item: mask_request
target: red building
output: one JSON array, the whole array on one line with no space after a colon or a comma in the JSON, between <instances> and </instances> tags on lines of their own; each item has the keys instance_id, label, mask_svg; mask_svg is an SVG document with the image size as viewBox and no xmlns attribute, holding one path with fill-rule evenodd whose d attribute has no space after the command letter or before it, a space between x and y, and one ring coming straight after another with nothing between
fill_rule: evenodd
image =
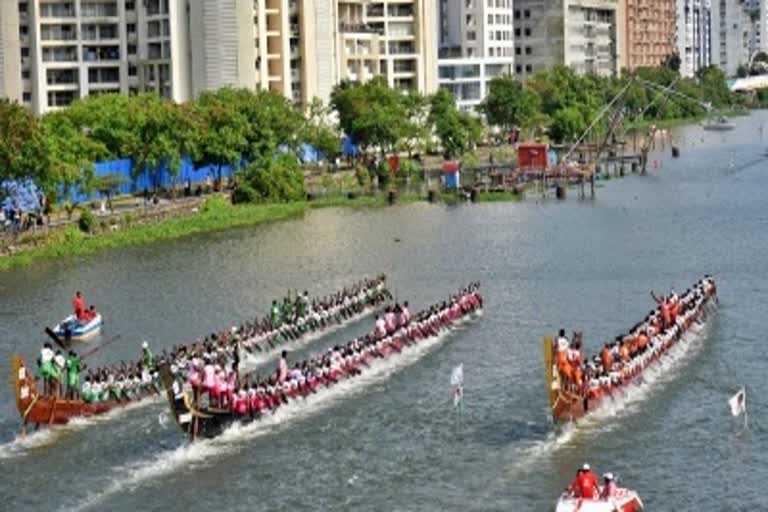
<instances>
[{"instance_id":1,"label":"red building","mask_svg":"<svg viewBox=\"0 0 768 512\"><path fill-rule=\"evenodd\" d=\"M549 167L548 156L548 145L539 143L523 143L518 146L518 166L523 171L535 171L537 172L544 171Z\"/></svg>"}]
</instances>

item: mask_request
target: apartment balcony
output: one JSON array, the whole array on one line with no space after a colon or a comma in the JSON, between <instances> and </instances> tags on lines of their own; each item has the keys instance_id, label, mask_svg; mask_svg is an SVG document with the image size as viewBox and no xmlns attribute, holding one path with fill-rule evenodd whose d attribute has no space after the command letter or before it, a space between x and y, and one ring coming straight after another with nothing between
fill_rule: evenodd
<instances>
[{"instance_id":1,"label":"apartment balcony","mask_svg":"<svg viewBox=\"0 0 768 512\"><path fill-rule=\"evenodd\" d=\"M369 24L358 23L356 24L339 22L339 31L343 33L373 34L383 35L384 31L382 28L376 27Z\"/></svg>"},{"instance_id":2,"label":"apartment balcony","mask_svg":"<svg viewBox=\"0 0 768 512\"><path fill-rule=\"evenodd\" d=\"M391 42L389 45L389 54L396 55L403 55L414 54L416 53L414 45L401 42Z\"/></svg>"},{"instance_id":3,"label":"apartment balcony","mask_svg":"<svg viewBox=\"0 0 768 512\"><path fill-rule=\"evenodd\" d=\"M44 4L40 5L39 16L40 18L45 20L58 19L70 19L75 18L76 14L74 2L66 2L68 3L52 4Z\"/></svg>"},{"instance_id":4,"label":"apartment balcony","mask_svg":"<svg viewBox=\"0 0 768 512\"><path fill-rule=\"evenodd\" d=\"M412 4L405 4L401 5L395 4L389 4L387 10L387 15L389 18L408 19L412 20L414 15Z\"/></svg>"},{"instance_id":5,"label":"apartment balcony","mask_svg":"<svg viewBox=\"0 0 768 512\"><path fill-rule=\"evenodd\" d=\"M120 61L120 53L119 46L83 46L83 62Z\"/></svg>"}]
</instances>

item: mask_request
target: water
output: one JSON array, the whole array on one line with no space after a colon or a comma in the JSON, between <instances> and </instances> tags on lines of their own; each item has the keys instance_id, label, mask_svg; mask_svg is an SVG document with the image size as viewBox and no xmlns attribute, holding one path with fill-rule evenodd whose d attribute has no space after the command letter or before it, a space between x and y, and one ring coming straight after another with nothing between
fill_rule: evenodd
<instances>
[{"instance_id":1,"label":"water","mask_svg":"<svg viewBox=\"0 0 768 512\"><path fill-rule=\"evenodd\" d=\"M121 340L94 356L91 364L136 357L143 338L156 349L188 340L256 312L265 313L271 299L295 288L320 293L365 275L386 271L393 291L417 308L438 300L469 280L481 280L487 303L482 318L315 401L286 409L269 421L229 432L222 438L189 446L168 419L165 404L158 400L16 441L19 422L7 376L0 382L0 495L6 510L289 510L548 510L579 464L588 461L600 471L612 471L640 492L649 510L764 510L758 493L768 475L767 406L759 391L764 380L764 327L768 239L766 142L758 130L768 117L762 112L739 120L735 132L716 133L689 126L676 132L682 158L671 160L668 147L654 157L661 165L647 176L611 181L598 190L598 199L452 206L419 204L376 210L321 210L298 220L49 263L0 275L0 374L9 375L8 358L16 350L33 362L42 339L40 329L67 314L72 290L79 289L106 314L104 338L121 333ZM717 276L722 306L714 320L623 403L571 427L554 429L547 416L540 338L560 328L583 329L590 349L635 323L652 307L649 290L683 289L707 271ZM465 411L460 424L452 407L449 380L453 365L465 365ZM747 386L750 430L730 416L726 401L742 384ZM299 352L300 356L370 329L369 319L349 325Z\"/></svg>"}]
</instances>

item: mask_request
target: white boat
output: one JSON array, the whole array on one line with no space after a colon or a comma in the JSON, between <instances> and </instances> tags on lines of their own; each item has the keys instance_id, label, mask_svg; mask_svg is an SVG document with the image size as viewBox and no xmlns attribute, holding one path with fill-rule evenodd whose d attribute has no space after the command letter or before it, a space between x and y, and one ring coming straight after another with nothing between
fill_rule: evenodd
<instances>
[{"instance_id":1,"label":"white boat","mask_svg":"<svg viewBox=\"0 0 768 512\"><path fill-rule=\"evenodd\" d=\"M58 337L66 341L85 341L96 335L101 329L103 322L102 317L100 313L96 313L95 317L89 321L84 323L77 319L75 315L70 315L52 329L52 332Z\"/></svg>"},{"instance_id":2,"label":"white boat","mask_svg":"<svg viewBox=\"0 0 768 512\"><path fill-rule=\"evenodd\" d=\"M735 124L729 122L726 118L722 117L717 120L711 120L703 124L703 129L711 131L727 131L735 129Z\"/></svg>"},{"instance_id":3,"label":"white boat","mask_svg":"<svg viewBox=\"0 0 768 512\"><path fill-rule=\"evenodd\" d=\"M643 509L643 505L639 496L635 491L624 488L618 488L616 496L612 498L604 500L600 499L592 499L576 498L565 493L561 496L556 505L555 512L637 512Z\"/></svg>"}]
</instances>

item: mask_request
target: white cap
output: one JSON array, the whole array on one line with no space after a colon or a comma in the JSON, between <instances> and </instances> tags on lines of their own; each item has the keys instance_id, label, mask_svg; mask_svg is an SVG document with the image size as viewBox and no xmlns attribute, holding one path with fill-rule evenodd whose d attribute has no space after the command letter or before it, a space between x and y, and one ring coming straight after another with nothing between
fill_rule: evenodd
<instances>
[{"instance_id":1,"label":"white cap","mask_svg":"<svg viewBox=\"0 0 768 512\"><path fill-rule=\"evenodd\" d=\"M614 479L614 475L610 472L607 473L603 475L604 479L608 480L612 480Z\"/></svg>"},{"instance_id":2,"label":"white cap","mask_svg":"<svg viewBox=\"0 0 768 512\"><path fill-rule=\"evenodd\" d=\"M589 464L588 463L584 463L581 470L588 471L591 469Z\"/></svg>"},{"instance_id":3,"label":"white cap","mask_svg":"<svg viewBox=\"0 0 768 512\"><path fill-rule=\"evenodd\" d=\"M147 341L143 341L142 343L142 347L143 349L147 349L148 347L148 343Z\"/></svg>"},{"instance_id":4,"label":"white cap","mask_svg":"<svg viewBox=\"0 0 768 512\"><path fill-rule=\"evenodd\" d=\"M237 327L236 326L232 326L231 328L231 332L234 333L238 332L237 331Z\"/></svg>"}]
</instances>

